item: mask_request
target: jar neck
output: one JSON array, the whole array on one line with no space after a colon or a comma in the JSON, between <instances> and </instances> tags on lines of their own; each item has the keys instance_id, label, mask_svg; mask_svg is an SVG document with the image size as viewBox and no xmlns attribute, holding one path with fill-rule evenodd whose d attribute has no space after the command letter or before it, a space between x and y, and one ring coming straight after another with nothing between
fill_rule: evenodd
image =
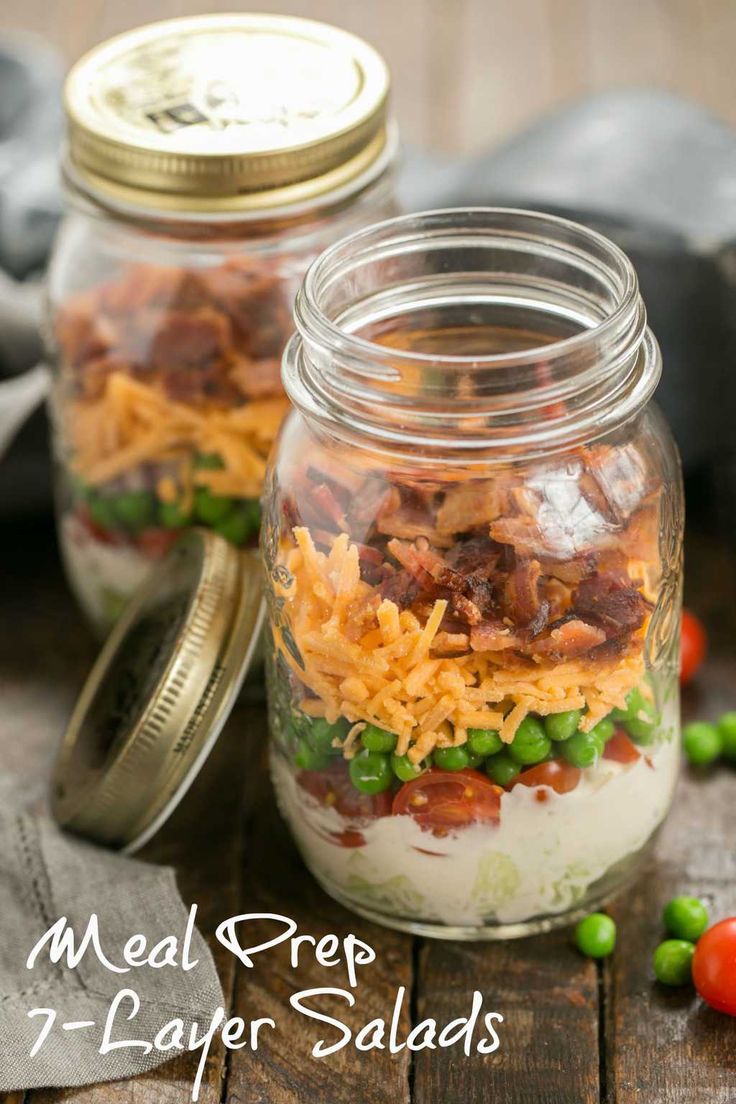
<instances>
[{"instance_id":1,"label":"jar neck","mask_svg":"<svg viewBox=\"0 0 736 1104\"><path fill-rule=\"evenodd\" d=\"M601 235L563 219L523 211L478 208L430 212L391 220L359 233L327 250L311 267L296 301L296 333L284 357L284 384L297 409L335 435L372 441L384 451L429 461L441 451L445 462L465 464L522 453L526 456L567 449L608 432L636 415L652 395L661 371L660 353L649 329L634 269L624 254Z\"/></svg>"},{"instance_id":2,"label":"jar neck","mask_svg":"<svg viewBox=\"0 0 736 1104\"><path fill-rule=\"evenodd\" d=\"M395 188L395 169L398 153L398 134L393 127L380 157L359 177L308 201L284 205L263 206L255 210L239 212L203 209L192 211L147 208L129 200L114 200L104 192L97 193L75 169L68 156L63 159L62 172L65 189L71 203L89 213L118 222L145 233L185 240L231 241L239 239L275 239L308 236L323 226L332 226L338 219L344 226L343 233L347 234L366 223L365 210L387 210Z\"/></svg>"}]
</instances>

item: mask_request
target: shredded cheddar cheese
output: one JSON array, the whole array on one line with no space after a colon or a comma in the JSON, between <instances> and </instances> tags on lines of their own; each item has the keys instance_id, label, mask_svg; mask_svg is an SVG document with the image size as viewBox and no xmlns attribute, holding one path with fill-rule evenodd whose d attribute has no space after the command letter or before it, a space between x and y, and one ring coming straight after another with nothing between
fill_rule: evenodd
<instances>
[{"instance_id":1,"label":"shredded cheddar cheese","mask_svg":"<svg viewBox=\"0 0 736 1104\"><path fill-rule=\"evenodd\" d=\"M74 469L90 485L101 485L142 463L171 464L174 469L179 469L182 486L203 485L218 495L251 498L260 494L268 456L288 406L286 397L258 399L236 407L190 405L173 401L155 386L137 380L122 372L114 372L107 378L102 396L95 400L75 400L68 418L68 431ZM192 456L194 452L218 454L223 464L221 469L198 469L192 472Z\"/></svg>"},{"instance_id":2,"label":"shredded cheddar cheese","mask_svg":"<svg viewBox=\"0 0 736 1104\"><path fill-rule=\"evenodd\" d=\"M284 549L282 559L292 578L279 592L285 599L290 632L302 658L303 668L284 645L279 626L275 627L276 644L299 680L316 696L303 699L301 709L313 716L323 716L333 724L341 715L354 725L368 722L398 734L396 753L419 763L434 747L466 742L468 727L498 729L504 742L511 742L522 720L531 712L541 715L588 707L580 727L588 731L614 707L624 707L627 693L641 682L644 674L643 645L645 625L628 654L608 660L572 659L557 663L540 657L532 663L495 652L471 652L456 656L432 656L432 649L447 606L445 600L437 600L423 625L411 611L402 611L360 578L358 550L344 533L336 538L328 555L316 549L306 528L294 529L295 546Z\"/></svg>"}]
</instances>

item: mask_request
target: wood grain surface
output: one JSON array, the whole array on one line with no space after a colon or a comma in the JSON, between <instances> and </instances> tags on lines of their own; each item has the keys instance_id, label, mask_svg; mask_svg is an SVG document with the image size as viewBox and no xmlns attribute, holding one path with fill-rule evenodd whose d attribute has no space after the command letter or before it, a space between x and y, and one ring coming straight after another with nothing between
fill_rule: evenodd
<instances>
[{"instance_id":1,"label":"wood grain surface","mask_svg":"<svg viewBox=\"0 0 736 1104\"><path fill-rule=\"evenodd\" d=\"M732 124L736 122L736 4L731 0L531 0L259 0L251 5L209 0L71 0L0 0L0 32L22 30L41 35L60 50L66 63L109 35L154 20L207 11L254 10L295 14L331 22L366 37L384 54L392 70L396 108L405 140L415 145L448 153L484 151L556 107L585 95L617 87L655 87L691 98Z\"/></svg>"},{"instance_id":2,"label":"wood grain surface","mask_svg":"<svg viewBox=\"0 0 736 1104\"><path fill-rule=\"evenodd\" d=\"M264 712L257 685L240 703L199 782L144 857L175 865L184 899L199 903L199 922L211 942L232 1014L248 1019L271 1015L279 1030L264 1035L258 1052L212 1050L200 1099L206 1104L533 1104L728 1104L736 1100L736 1022L707 1010L690 990L667 992L653 981L650 955L662 935L660 915L663 903L676 891L704 894L715 917L736 913L736 853L733 846L736 773L725 768L703 773L684 770L675 806L642 877L611 906L619 927L618 949L610 962L597 965L578 956L567 930L506 944L459 944L416 939L369 925L330 900L306 872L276 811L263 764ZM43 774L95 648L63 586L49 525L28 525L0 532L6 555L0 580L0 616L5 629L0 640L0 770L25 770L30 790ZM335 1037L288 1008L295 981L284 952L271 952L246 970L212 938L216 923L229 916L252 911L286 914L311 936L356 934L378 949L378 960L363 972L353 1010L321 998L320 1009L338 1016L354 1029L376 1016L389 1017L397 987L406 987L400 1027L403 1034L429 1014L442 1023L468 1014L474 990L481 992L484 1010L503 1014L498 1052L467 1058L457 1049L361 1054L349 1046L326 1060L313 1059L309 1051L318 1037ZM690 539L689 602L712 618L714 654L685 705L686 714L712 718L736 702L735 620L736 557L724 543L701 535ZM0 1098L6 1104L186 1104L197 1061L183 1056L136 1080L75 1090L37 1091ZM347 984L341 967L327 973L307 956L300 961L297 988Z\"/></svg>"}]
</instances>

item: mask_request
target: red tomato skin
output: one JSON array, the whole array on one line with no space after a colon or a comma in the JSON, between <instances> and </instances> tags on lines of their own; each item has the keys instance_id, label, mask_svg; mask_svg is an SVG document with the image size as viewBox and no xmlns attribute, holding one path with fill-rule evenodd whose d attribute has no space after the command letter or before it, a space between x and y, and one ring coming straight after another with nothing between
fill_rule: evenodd
<instances>
[{"instance_id":1,"label":"red tomato skin","mask_svg":"<svg viewBox=\"0 0 736 1104\"><path fill-rule=\"evenodd\" d=\"M504 791L478 771L470 768L453 772L432 768L416 779L404 783L394 798L392 809L394 815L409 815L423 828L440 834L478 822L496 824L500 818L500 796Z\"/></svg>"},{"instance_id":2,"label":"red tomato skin","mask_svg":"<svg viewBox=\"0 0 736 1104\"><path fill-rule=\"evenodd\" d=\"M508 788L511 789L518 785L524 785L530 787L547 787L559 794L565 794L575 789L579 783L582 773L581 769L572 765L561 759L553 759L546 762L540 763L523 771L512 780ZM547 796L539 794L537 800L543 800Z\"/></svg>"},{"instance_id":3,"label":"red tomato skin","mask_svg":"<svg viewBox=\"0 0 736 1104\"><path fill-rule=\"evenodd\" d=\"M707 930L697 943L692 963L693 982L698 993L705 1002L716 1010L732 1016L736 1016L736 916L721 921Z\"/></svg>"},{"instance_id":4,"label":"red tomato skin","mask_svg":"<svg viewBox=\"0 0 736 1104\"><path fill-rule=\"evenodd\" d=\"M137 536L136 543L139 549L148 557L155 560L163 557L177 541L181 535L179 531L153 527L144 530Z\"/></svg>"},{"instance_id":5,"label":"red tomato skin","mask_svg":"<svg viewBox=\"0 0 736 1104\"><path fill-rule=\"evenodd\" d=\"M607 741L603 753L603 758L624 764L628 764L634 762L640 758L640 754L636 747L631 740L627 733L621 729L617 729L613 736Z\"/></svg>"},{"instance_id":6,"label":"red tomato skin","mask_svg":"<svg viewBox=\"0 0 736 1104\"><path fill-rule=\"evenodd\" d=\"M297 776L297 784L321 804L333 807L348 823L348 829L355 825L364 824L379 817L390 815L392 804L392 794L390 790L376 795L363 794L354 787L349 777L347 763L342 759L336 759L322 771L301 770Z\"/></svg>"},{"instance_id":7,"label":"red tomato skin","mask_svg":"<svg viewBox=\"0 0 736 1104\"><path fill-rule=\"evenodd\" d=\"M707 636L702 622L688 610L684 609L682 614L681 633L681 659L680 680L682 685L687 685L701 667L707 651Z\"/></svg>"},{"instance_id":8,"label":"red tomato skin","mask_svg":"<svg viewBox=\"0 0 736 1104\"><path fill-rule=\"evenodd\" d=\"M93 539L101 543L113 545L126 544L125 535L118 531L105 529L96 523L92 518L85 503L79 503L75 511L77 518Z\"/></svg>"}]
</instances>

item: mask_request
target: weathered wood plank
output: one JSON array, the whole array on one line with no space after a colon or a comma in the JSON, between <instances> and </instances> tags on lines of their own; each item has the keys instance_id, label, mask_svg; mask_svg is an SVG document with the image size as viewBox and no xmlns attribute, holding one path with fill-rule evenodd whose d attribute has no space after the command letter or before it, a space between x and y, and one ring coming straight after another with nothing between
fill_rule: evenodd
<instances>
[{"instance_id":1,"label":"weathered wood plank","mask_svg":"<svg viewBox=\"0 0 736 1104\"><path fill-rule=\"evenodd\" d=\"M730 1104L736 1097L736 1051L733 1021L706 1008L690 987L671 991L655 982L651 962L652 953L664 935L660 911L672 895L684 893L705 898L713 920L736 914L736 850L726 842L734 840L736 780L733 770L720 767L704 773L685 768L672 813L663 829L652 860L635 890L611 910L618 923L619 950L606 970L605 1026L607 1045L607 1099L613 1104L639 1104L643 1100L664 1104ZM698 688L685 701L685 717L714 718L736 704L736 660L711 661L698 680Z\"/></svg>"},{"instance_id":2,"label":"weathered wood plank","mask_svg":"<svg viewBox=\"0 0 736 1104\"><path fill-rule=\"evenodd\" d=\"M294 992L320 987L350 988L344 965L327 968L318 964L307 947L296 970L290 966L288 950L282 945L255 958L252 970L239 969L233 1013L245 1018L270 1017L276 1022L276 1031L265 1030L257 1053L247 1049L231 1053L226 1098L227 1104L301 1104L308 1100L330 1104L409 1104L409 1060L406 1050L393 1057L387 1051L357 1052L351 1044L323 1060L311 1057L312 1046L321 1038L329 1044L341 1038L337 1028L315 1022L291 1008L289 1001ZM350 933L372 945L377 954L376 962L359 969L353 1009L341 998L314 998L309 1005L340 1020L354 1033L370 1020L380 1016L389 1022L398 986L407 988L399 1029L405 1033L409 1027L408 995L412 984L412 939L374 926L347 912L323 893L305 869L275 809L270 787L265 787L248 843L241 904L241 911L287 915L297 923L299 933L319 938L333 932L341 941ZM283 927L266 921L248 924L249 942L271 939Z\"/></svg>"},{"instance_id":3,"label":"weathered wood plank","mask_svg":"<svg viewBox=\"0 0 736 1104\"><path fill-rule=\"evenodd\" d=\"M563 931L516 942L480 944L427 943L422 952L417 1005L417 1017L431 1016L443 1023L467 1014L473 989L484 994L484 1010L501 1012L505 1021L496 1028L501 1043L495 1054L466 1056L451 1049L419 1052L415 1057L414 1104L461 1100L466 1104L483 1104L497 1100L509 1104L598 1104L598 989L595 965L582 959L571 946L569 933Z\"/></svg>"}]
</instances>

